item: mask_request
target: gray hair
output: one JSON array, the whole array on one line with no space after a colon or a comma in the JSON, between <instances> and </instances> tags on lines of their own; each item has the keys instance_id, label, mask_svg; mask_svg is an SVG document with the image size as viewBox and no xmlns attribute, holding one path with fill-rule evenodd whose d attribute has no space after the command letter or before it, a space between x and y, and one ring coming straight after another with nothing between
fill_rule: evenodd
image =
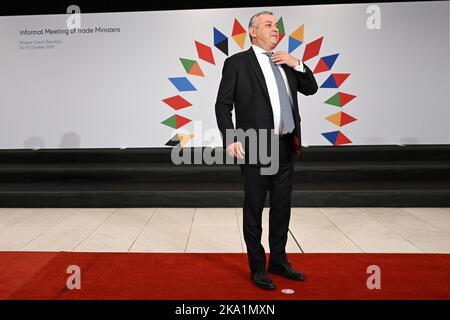
<instances>
[{"instance_id":1,"label":"gray hair","mask_svg":"<svg viewBox=\"0 0 450 320\"><path fill-rule=\"evenodd\" d=\"M257 13L250 18L249 24L249 28L254 27L256 27L255 22L257 17L261 16L262 15L273 15L271 16L275 15L271 12L267 11L264 11Z\"/></svg>"},{"instance_id":2,"label":"gray hair","mask_svg":"<svg viewBox=\"0 0 450 320\"><path fill-rule=\"evenodd\" d=\"M268 11L262 11L257 13L250 18L249 25L249 30L252 27L256 27L255 22L256 22L256 18L262 15L275 15L272 12ZM252 43L253 41L251 36L249 32L249 34L250 42Z\"/></svg>"},{"instance_id":3,"label":"gray hair","mask_svg":"<svg viewBox=\"0 0 450 320\"><path fill-rule=\"evenodd\" d=\"M269 15L273 16L273 12L267 11L261 11L254 15L250 18L250 23L249 21L248 26L249 30L252 27L256 27L255 22L256 22L256 18L259 18L257 17L267 14L271 14Z\"/></svg>"}]
</instances>

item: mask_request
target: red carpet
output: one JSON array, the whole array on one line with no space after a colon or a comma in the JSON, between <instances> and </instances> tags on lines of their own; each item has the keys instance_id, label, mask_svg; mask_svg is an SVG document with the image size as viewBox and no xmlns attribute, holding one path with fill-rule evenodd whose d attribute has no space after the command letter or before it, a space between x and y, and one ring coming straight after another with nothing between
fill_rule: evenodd
<instances>
[{"instance_id":1,"label":"red carpet","mask_svg":"<svg viewBox=\"0 0 450 320\"><path fill-rule=\"evenodd\" d=\"M268 292L257 288L250 282L246 254L184 254L150 253L75 253L61 252L57 253L27 252L0 252L0 299L183 299L187 300L230 299L271 299L299 300L320 299L450 299L450 255L446 254L288 254L292 265L306 274L306 282L289 281L279 276L271 276L277 286L277 291ZM66 268L70 265L78 265L81 269L81 290L69 290L66 286L67 275ZM368 290L365 282L369 276L366 272L368 265L378 265L381 269L381 290ZM281 292L285 287L295 290L294 294L288 295Z\"/></svg>"}]
</instances>

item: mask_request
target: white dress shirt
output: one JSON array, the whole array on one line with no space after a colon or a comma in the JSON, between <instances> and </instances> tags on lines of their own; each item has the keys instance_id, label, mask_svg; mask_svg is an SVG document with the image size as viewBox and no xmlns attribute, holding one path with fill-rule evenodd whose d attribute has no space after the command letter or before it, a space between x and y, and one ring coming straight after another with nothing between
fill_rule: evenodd
<instances>
[{"instance_id":1,"label":"white dress shirt","mask_svg":"<svg viewBox=\"0 0 450 320\"><path fill-rule=\"evenodd\" d=\"M281 111L279 95L274 73L270 64L271 62L269 57L265 54L267 51L255 45L251 45L254 51L264 76L268 91L273 112L274 120L274 129L276 134L283 134L288 132L281 132L280 124L281 126ZM287 79L286 75L280 64L278 67L284 80L291 103L292 105L292 95ZM300 60L299 65L293 68L296 71L301 72L305 72L303 64Z\"/></svg>"}]
</instances>

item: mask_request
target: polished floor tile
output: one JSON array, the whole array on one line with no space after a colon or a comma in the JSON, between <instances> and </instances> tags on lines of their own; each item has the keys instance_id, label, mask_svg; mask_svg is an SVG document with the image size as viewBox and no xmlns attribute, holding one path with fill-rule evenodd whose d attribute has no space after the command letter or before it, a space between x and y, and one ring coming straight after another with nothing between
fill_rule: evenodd
<instances>
[{"instance_id":1,"label":"polished floor tile","mask_svg":"<svg viewBox=\"0 0 450 320\"><path fill-rule=\"evenodd\" d=\"M78 209L74 214L59 224L50 229L45 233L38 237L20 249L23 251L72 251L82 242L88 238L91 234L111 216L116 209Z\"/></svg>"},{"instance_id":2,"label":"polished floor tile","mask_svg":"<svg viewBox=\"0 0 450 320\"><path fill-rule=\"evenodd\" d=\"M428 253L446 253L450 252L450 234L438 228L411 214L406 210L399 208L367 208L368 214L391 230L392 230L411 243L415 246Z\"/></svg>"},{"instance_id":3,"label":"polished floor tile","mask_svg":"<svg viewBox=\"0 0 450 320\"><path fill-rule=\"evenodd\" d=\"M364 252L373 253L398 253L396 252L418 253L423 251L397 233L381 223L367 213L366 209L362 208L319 208L325 217L329 219L331 223L335 224L343 233Z\"/></svg>"},{"instance_id":4,"label":"polished floor tile","mask_svg":"<svg viewBox=\"0 0 450 320\"><path fill-rule=\"evenodd\" d=\"M242 208L0 208L0 251L59 251L114 252L246 252L246 245L243 237ZM333 253L363 252L374 253L450 253L450 208L292 208L286 252ZM262 223L263 231L261 240L266 252L270 252L268 241L269 217L269 207L263 210Z\"/></svg>"},{"instance_id":5,"label":"polished floor tile","mask_svg":"<svg viewBox=\"0 0 450 320\"><path fill-rule=\"evenodd\" d=\"M237 216L234 208L200 208L196 209L186 249L186 252L243 252Z\"/></svg>"},{"instance_id":6,"label":"polished floor tile","mask_svg":"<svg viewBox=\"0 0 450 320\"><path fill-rule=\"evenodd\" d=\"M450 208L404 208L404 210L427 223L448 233L450 233Z\"/></svg>"},{"instance_id":7,"label":"polished floor tile","mask_svg":"<svg viewBox=\"0 0 450 320\"><path fill-rule=\"evenodd\" d=\"M295 237L305 253L315 252L319 253L331 253L335 252L346 253L357 253L362 251L351 239L347 237L345 233L323 215L321 211L317 208L293 208L291 213L290 230Z\"/></svg>"},{"instance_id":8,"label":"polished floor tile","mask_svg":"<svg viewBox=\"0 0 450 320\"><path fill-rule=\"evenodd\" d=\"M36 209L32 214L21 220L5 228L0 231L0 250L10 251L10 250L14 251L19 250L26 245L49 230L56 225L68 218L76 212L76 209Z\"/></svg>"},{"instance_id":9,"label":"polished floor tile","mask_svg":"<svg viewBox=\"0 0 450 320\"><path fill-rule=\"evenodd\" d=\"M98 228L82 242L72 250L78 252L121 252L128 251L144 228L147 223L154 213L155 209L153 208L133 208L131 209L126 208L122 209L118 209Z\"/></svg>"},{"instance_id":10,"label":"polished floor tile","mask_svg":"<svg viewBox=\"0 0 450 320\"><path fill-rule=\"evenodd\" d=\"M26 218L35 212L38 209L20 208L0 208L0 230L1 230L22 220Z\"/></svg>"},{"instance_id":11,"label":"polished floor tile","mask_svg":"<svg viewBox=\"0 0 450 320\"><path fill-rule=\"evenodd\" d=\"M196 208L158 208L147 225L129 250L131 252L171 252L178 253L185 252Z\"/></svg>"}]
</instances>

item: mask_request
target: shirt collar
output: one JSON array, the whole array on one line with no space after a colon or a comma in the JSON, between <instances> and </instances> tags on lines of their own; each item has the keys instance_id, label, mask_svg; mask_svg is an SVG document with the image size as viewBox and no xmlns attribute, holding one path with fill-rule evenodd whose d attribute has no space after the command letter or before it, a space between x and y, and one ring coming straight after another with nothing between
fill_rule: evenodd
<instances>
[{"instance_id":1,"label":"shirt collar","mask_svg":"<svg viewBox=\"0 0 450 320\"><path fill-rule=\"evenodd\" d=\"M269 52L265 50L256 45L252 44L252 47L256 55L261 54L265 54L263 53Z\"/></svg>"}]
</instances>

